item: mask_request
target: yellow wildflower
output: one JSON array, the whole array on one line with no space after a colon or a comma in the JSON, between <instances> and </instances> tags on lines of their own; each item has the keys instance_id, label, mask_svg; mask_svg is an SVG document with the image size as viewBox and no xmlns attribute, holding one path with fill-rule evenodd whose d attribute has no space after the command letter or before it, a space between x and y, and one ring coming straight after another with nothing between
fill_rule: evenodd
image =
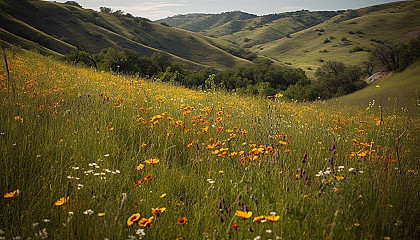
<instances>
[{"instance_id":1,"label":"yellow wildflower","mask_svg":"<svg viewBox=\"0 0 420 240\"><path fill-rule=\"evenodd\" d=\"M248 211L250 212L243 211L239 211L239 210L235 212L235 215L241 218L246 219L250 218L252 216L252 212Z\"/></svg>"},{"instance_id":2,"label":"yellow wildflower","mask_svg":"<svg viewBox=\"0 0 420 240\"><path fill-rule=\"evenodd\" d=\"M70 197L64 198L66 197L63 197L61 198L57 201L56 201L54 205L56 206L60 206L68 202L69 198Z\"/></svg>"},{"instance_id":3,"label":"yellow wildflower","mask_svg":"<svg viewBox=\"0 0 420 240\"><path fill-rule=\"evenodd\" d=\"M164 208L152 208L152 213L156 215L158 215L166 210L166 208L162 207Z\"/></svg>"},{"instance_id":4,"label":"yellow wildflower","mask_svg":"<svg viewBox=\"0 0 420 240\"><path fill-rule=\"evenodd\" d=\"M5 194L4 197L5 198L17 198L20 192L17 188L16 190L13 191Z\"/></svg>"}]
</instances>

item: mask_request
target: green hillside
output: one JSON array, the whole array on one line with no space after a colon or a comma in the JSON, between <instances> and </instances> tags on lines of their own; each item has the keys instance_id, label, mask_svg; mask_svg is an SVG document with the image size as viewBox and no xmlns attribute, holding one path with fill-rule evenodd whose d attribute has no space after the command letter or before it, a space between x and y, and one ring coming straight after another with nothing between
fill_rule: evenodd
<instances>
[{"instance_id":1,"label":"green hillside","mask_svg":"<svg viewBox=\"0 0 420 240\"><path fill-rule=\"evenodd\" d=\"M231 12L226 12L218 14L193 14L179 15L156 21L159 23L165 23L171 26L187 30L194 32L202 33L206 33L208 31L233 22L241 22L245 23L249 20L257 17L257 15L246 13L239 11L235 11ZM223 35L227 33L225 33L218 32L217 35L221 34Z\"/></svg>"},{"instance_id":2,"label":"green hillside","mask_svg":"<svg viewBox=\"0 0 420 240\"><path fill-rule=\"evenodd\" d=\"M289 34L302 30L320 23L337 15L340 12L332 11L327 11L311 12L303 9L302 11L274 14L259 16L237 11L218 14L195 14L179 15L159 20L157 22L199 33L204 35L223 39L240 46L249 48L257 44L265 43L285 37Z\"/></svg>"},{"instance_id":3,"label":"green hillside","mask_svg":"<svg viewBox=\"0 0 420 240\"><path fill-rule=\"evenodd\" d=\"M390 76L384 79L378 81L372 84L368 87L364 89L348 95L335 99L330 100L327 102L341 104L356 105L365 108L374 102L373 106L377 109L380 104L386 111L396 108L413 112L419 114L420 110L419 99L420 101L420 83L419 79L420 73L420 62L418 62L401 73L394 73Z\"/></svg>"},{"instance_id":4,"label":"green hillside","mask_svg":"<svg viewBox=\"0 0 420 240\"><path fill-rule=\"evenodd\" d=\"M174 59L192 66L208 66L218 68L230 67L249 64L247 60L236 57L224 50L233 48L229 44L205 37L197 34L174 28L167 27L153 23L146 19L117 13L105 13L81 8L73 5L33 0L22 0L18 1L2 0L0 4L1 40L28 47L38 44L43 52L52 51L63 54L67 53L78 45L83 47L92 52L99 52L102 48L113 47L117 49L128 48L135 50L141 54L149 55L158 50L166 52Z\"/></svg>"},{"instance_id":5,"label":"green hillside","mask_svg":"<svg viewBox=\"0 0 420 240\"><path fill-rule=\"evenodd\" d=\"M291 35L291 38L285 38L267 43L254 46L252 49L258 53L271 58L277 61L296 67L304 69L309 76L313 76L315 70L325 62L330 60L339 61L347 64L362 65L363 61L367 61L371 49L386 41L403 41L420 35L420 1L404 1L364 8L356 10L351 10L346 12L320 24Z\"/></svg>"}]
</instances>

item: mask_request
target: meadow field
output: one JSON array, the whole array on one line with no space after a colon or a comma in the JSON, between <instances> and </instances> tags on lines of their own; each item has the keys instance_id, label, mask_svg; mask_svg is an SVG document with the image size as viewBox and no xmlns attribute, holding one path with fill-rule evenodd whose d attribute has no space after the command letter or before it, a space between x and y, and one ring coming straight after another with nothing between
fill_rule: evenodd
<instances>
[{"instance_id":1,"label":"meadow field","mask_svg":"<svg viewBox=\"0 0 420 240\"><path fill-rule=\"evenodd\" d=\"M344 105L335 100L300 103L284 100L280 94L270 98L240 96L232 92L193 90L173 85L66 65L51 58L22 50L6 52L9 74L3 60L0 66L0 192L3 196L0 201L0 239L369 239L418 239L420 235L419 186L420 137L419 94L403 101L396 96L383 95L381 101L353 101L348 95ZM369 100L369 92L386 93L387 82L367 87L364 97ZM386 80L404 80L402 73Z\"/></svg>"}]
</instances>

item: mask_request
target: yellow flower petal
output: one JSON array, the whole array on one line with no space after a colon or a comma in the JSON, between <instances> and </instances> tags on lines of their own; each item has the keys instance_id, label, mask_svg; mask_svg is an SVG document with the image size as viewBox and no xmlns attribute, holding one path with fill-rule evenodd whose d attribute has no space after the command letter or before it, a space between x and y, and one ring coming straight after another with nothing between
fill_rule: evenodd
<instances>
[{"instance_id":1,"label":"yellow flower petal","mask_svg":"<svg viewBox=\"0 0 420 240\"><path fill-rule=\"evenodd\" d=\"M60 206L68 202L69 198L70 197L64 198L66 197L63 197L61 198L57 201L56 201L54 205L56 206Z\"/></svg>"},{"instance_id":2,"label":"yellow flower petal","mask_svg":"<svg viewBox=\"0 0 420 240\"><path fill-rule=\"evenodd\" d=\"M279 220L280 216L275 216L272 215L268 216L264 216L265 219L271 222L274 222Z\"/></svg>"},{"instance_id":3,"label":"yellow flower petal","mask_svg":"<svg viewBox=\"0 0 420 240\"><path fill-rule=\"evenodd\" d=\"M253 221L256 222L260 223L261 221L265 219L265 216L258 216L254 218Z\"/></svg>"},{"instance_id":4,"label":"yellow flower petal","mask_svg":"<svg viewBox=\"0 0 420 240\"><path fill-rule=\"evenodd\" d=\"M252 216L252 212L239 211L239 210L235 212L235 215L241 218L246 219L250 218Z\"/></svg>"},{"instance_id":5,"label":"yellow flower petal","mask_svg":"<svg viewBox=\"0 0 420 240\"><path fill-rule=\"evenodd\" d=\"M141 170L144 169L145 165L143 164L139 164L136 168L137 170Z\"/></svg>"},{"instance_id":6,"label":"yellow flower petal","mask_svg":"<svg viewBox=\"0 0 420 240\"><path fill-rule=\"evenodd\" d=\"M20 192L17 188L16 190L13 191L5 194L4 197L5 198L17 198Z\"/></svg>"}]
</instances>

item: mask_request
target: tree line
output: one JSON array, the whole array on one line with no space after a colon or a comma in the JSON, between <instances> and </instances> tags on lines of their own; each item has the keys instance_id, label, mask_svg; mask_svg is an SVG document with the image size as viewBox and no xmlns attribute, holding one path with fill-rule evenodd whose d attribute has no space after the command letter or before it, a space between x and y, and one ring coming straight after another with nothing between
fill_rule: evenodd
<instances>
[{"instance_id":1,"label":"tree line","mask_svg":"<svg viewBox=\"0 0 420 240\"><path fill-rule=\"evenodd\" d=\"M341 62L333 61L326 62L316 70L315 75L317 79L312 80L308 78L303 70L275 65L270 60L255 58L253 65L236 67L230 69L218 70L213 68L187 69L180 64L172 61L166 53L157 51L150 56L143 56L131 49L118 50L113 48L107 48L96 54L89 53L86 49L80 47L63 57L64 60L77 64L117 73L133 75L149 78L156 81L173 82L190 88L209 89L222 89L228 91L234 91L238 93L265 96L273 96L280 92L289 99L304 101L336 97L354 92L366 86L364 79L375 71L401 71L420 59L420 37L409 41L401 43L385 43L370 52L370 62L364 62L364 68L357 66L348 66Z\"/></svg>"},{"instance_id":2,"label":"tree line","mask_svg":"<svg viewBox=\"0 0 420 240\"><path fill-rule=\"evenodd\" d=\"M118 50L114 48L107 48L96 54L90 53L82 47L78 47L77 49L64 56L63 60L79 65L93 67L99 70L111 71L117 73L133 75L154 79L156 81L168 81L181 84L187 87L194 88L208 89L219 88L229 91L236 91L247 94L260 95L274 95L280 91L284 91L291 85L301 82L305 82L309 81L303 70L277 66L268 60L255 59L255 64L248 66L238 67L222 70L217 70L213 68L191 69L184 68L181 64L171 61L169 56L163 52L156 51L150 56L142 56L135 51L130 49L126 49Z\"/></svg>"}]
</instances>

